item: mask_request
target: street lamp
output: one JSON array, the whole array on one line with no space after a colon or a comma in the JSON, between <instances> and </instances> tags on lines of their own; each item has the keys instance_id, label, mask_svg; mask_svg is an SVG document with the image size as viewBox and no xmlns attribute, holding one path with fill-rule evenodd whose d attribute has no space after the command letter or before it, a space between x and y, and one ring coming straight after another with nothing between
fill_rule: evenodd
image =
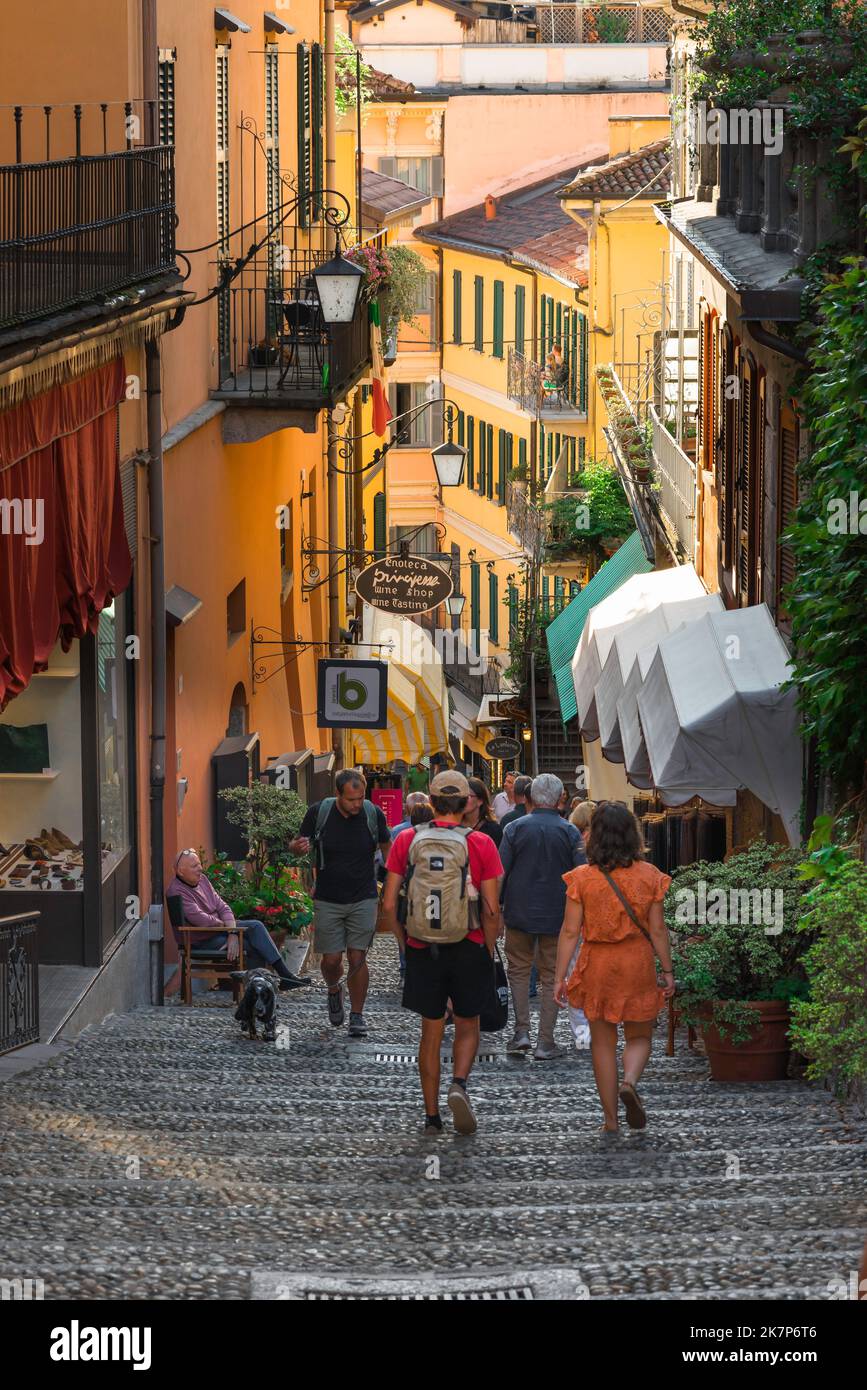
<instances>
[{"instance_id":1,"label":"street lamp","mask_svg":"<svg viewBox=\"0 0 867 1390\"><path fill-rule=\"evenodd\" d=\"M453 593L445 600L447 612L450 617L460 617L463 612L466 600L466 596L461 593Z\"/></svg>"},{"instance_id":2,"label":"street lamp","mask_svg":"<svg viewBox=\"0 0 867 1390\"><path fill-rule=\"evenodd\" d=\"M348 324L353 320L364 274L361 268L342 255L338 240L333 257L312 271L324 320L327 325Z\"/></svg>"},{"instance_id":3,"label":"street lamp","mask_svg":"<svg viewBox=\"0 0 867 1390\"><path fill-rule=\"evenodd\" d=\"M432 458L440 487L452 487L460 485L463 480L464 470L467 451L465 447L450 440L432 449Z\"/></svg>"}]
</instances>

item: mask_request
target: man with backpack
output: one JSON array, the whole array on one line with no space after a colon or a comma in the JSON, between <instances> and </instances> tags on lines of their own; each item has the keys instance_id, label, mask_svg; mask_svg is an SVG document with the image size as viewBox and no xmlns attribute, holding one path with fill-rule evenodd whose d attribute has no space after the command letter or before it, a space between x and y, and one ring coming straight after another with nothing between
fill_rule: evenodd
<instances>
[{"instance_id":1,"label":"man with backpack","mask_svg":"<svg viewBox=\"0 0 867 1390\"><path fill-rule=\"evenodd\" d=\"M369 984L367 956L376 928L378 901L375 867L377 849L386 857L392 844L383 811L366 799L366 780L360 772L349 768L336 775L336 795L309 806L296 837L288 846L293 853L303 855L313 850L316 875L314 894L314 949L322 955L321 970L328 988L328 1018L333 1027L341 1026L345 1019L344 991L342 981L344 952L348 963L347 983L350 1001L349 1035L362 1038L368 1033L363 1013Z\"/></svg>"},{"instance_id":2,"label":"man with backpack","mask_svg":"<svg viewBox=\"0 0 867 1390\"><path fill-rule=\"evenodd\" d=\"M471 1135L477 1126L467 1090L468 1077L479 1046L479 1016L493 982L493 954L499 926L499 880L503 869L493 839L461 824L471 790L464 775L447 770L432 778L429 795L436 819L401 833L394 841L388 859L382 912L405 939L406 965L403 1006L421 1015L422 1031L419 1052L419 1071L425 1107L425 1135L441 1134L443 1127L439 1111L440 1057L447 1007L450 999L454 1016L454 1075L446 1098L457 1132Z\"/></svg>"}]
</instances>

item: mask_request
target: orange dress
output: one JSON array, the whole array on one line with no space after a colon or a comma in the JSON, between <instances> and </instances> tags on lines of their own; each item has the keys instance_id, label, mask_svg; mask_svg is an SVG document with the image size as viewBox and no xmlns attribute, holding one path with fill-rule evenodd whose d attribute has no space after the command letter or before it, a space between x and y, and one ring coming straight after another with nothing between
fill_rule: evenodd
<instances>
[{"instance_id":1,"label":"orange dress","mask_svg":"<svg viewBox=\"0 0 867 1390\"><path fill-rule=\"evenodd\" d=\"M589 1021L642 1022L655 1020L664 1004L664 995L657 983L655 954L649 941L632 921L600 870L594 865L584 865L563 874L567 896L581 903L584 911L582 943L575 968L567 983L567 996L572 1006L583 1010ZM651 903L663 901L672 879L647 861L634 861L628 868L617 868L610 874L647 930Z\"/></svg>"}]
</instances>

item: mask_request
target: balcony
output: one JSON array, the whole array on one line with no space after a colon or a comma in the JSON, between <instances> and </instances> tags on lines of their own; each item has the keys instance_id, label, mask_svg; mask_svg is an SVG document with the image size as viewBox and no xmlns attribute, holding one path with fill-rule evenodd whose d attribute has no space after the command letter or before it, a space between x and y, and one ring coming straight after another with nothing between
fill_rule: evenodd
<instances>
[{"instance_id":1,"label":"balcony","mask_svg":"<svg viewBox=\"0 0 867 1390\"><path fill-rule=\"evenodd\" d=\"M670 15L663 6L638 3L627 4L595 5L552 3L525 7L518 14L503 18L479 17L474 25L467 29L465 42L484 45L533 43L551 45L669 43L672 27Z\"/></svg>"},{"instance_id":2,"label":"balcony","mask_svg":"<svg viewBox=\"0 0 867 1390\"><path fill-rule=\"evenodd\" d=\"M63 156L24 160L24 151L37 153L26 132L22 108L15 108L15 162L0 165L0 344L43 335L49 319L51 328L135 306L179 280L175 257L175 195L174 150L171 146L137 145L111 150L114 108L99 106L101 152L85 153L85 134L95 135L96 126L86 120L91 108L75 106L74 135L65 143L56 125L52 134L50 108L46 108L39 152L57 155L67 142L73 150ZM134 120L131 103L124 103L120 114Z\"/></svg>"},{"instance_id":3,"label":"balcony","mask_svg":"<svg viewBox=\"0 0 867 1390\"><path fill-rule=\"evenodd\" d=\"M537 563L541 561L547 535L546 518L542 511L529 498L524 484L507 481L506 490L507 525L510 532L517 538L523 549L531 559Z\"/></svg>"},{"instance_id":4,"label":"balcony","mask_svg":"<svg viewBox=\"0 0 867 1390\"><path fill-rule=\"evenodd\" d=\"M525 354L511 347L508 352L507 373L507 396L530 415L545 422L577 423L586 421L586 412L579 409L575 402L577 387L567 357L560 367L551 372Z\"/></svg>"},{"instance_id":5,"label":"balcony","mask_svg":"<svg viewBox=\"0 0 867 1390\"><path fill-rule=\"evenodd\" d=\"M327 325L323 321L312 273L316 266L330 259L333 250L287 252L287 247L270 244L244 268L235 280L218 294L218 376L210 395L235 407L316 411L335 406L370 368L370 330L366 303L360 302L351 324Z\"/></svg>"},{"instance_id":6,"label":"balcony","mask_svg":"<svg viewBox=\"0 0 867 1390\"><path fill-rule=\"evenodd\" d=\"M695 463L678 444L652 405L648 413L652 428L652 449L655 477L659 487L659 505L669 521L686 560L692 560L695 554L697 481Z\"/></svg>"}]
</instances>

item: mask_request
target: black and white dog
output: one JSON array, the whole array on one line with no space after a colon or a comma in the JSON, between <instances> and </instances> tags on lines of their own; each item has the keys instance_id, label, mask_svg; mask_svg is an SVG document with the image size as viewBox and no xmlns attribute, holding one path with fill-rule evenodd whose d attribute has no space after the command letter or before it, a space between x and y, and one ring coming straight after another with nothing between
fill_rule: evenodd
<instances>
[{"instance_id":1,"label":"black and white dog","mask_svg":"<svg viewBox=\"0 0 867 1390\"><path fill-rule=\"evenodd\" d=\"M233 1017L241 1023L243 1034L250 1039L258 1039L257 1021L262 1023L262 1040L273 1043L276 1039L276 1007L279 978L273 970L263 967L248 970L232 972L232 979L242 981L243 988L239 1005Z\"/></svg>"}]
</instances>

